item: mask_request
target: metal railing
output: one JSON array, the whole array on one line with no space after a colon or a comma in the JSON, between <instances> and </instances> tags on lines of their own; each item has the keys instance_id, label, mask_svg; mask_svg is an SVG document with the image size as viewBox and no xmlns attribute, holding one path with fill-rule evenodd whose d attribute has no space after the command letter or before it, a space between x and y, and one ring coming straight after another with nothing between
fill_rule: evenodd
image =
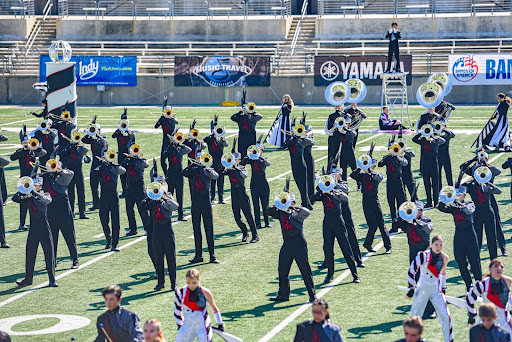
<instances>
[{"instance_id":1,"label":"metal railing","mask_svg":"<svg viewBox=\"0 0 512 342\"><path fill-rule=\"evenodd\" d=\"M35 16L34 4L34 0L2 0L0 3L0 15L14 15L15 17L19 16L23 18L26 16Z\"/></svg>"},{"instance_id":2,"label":"metal railing","mask_svg":"<svg viewBox=\"0 0 512 342\"><path fill-rule=\"evenodd\" d=\"M58 0L58 16L61 18L69 15L69 11L68 0Z\"/></svg>"},{"instance_id":3,"label":"metal railing","mask_svg":"<svg viewBox=\"0 0 512 342\"><path fill-rule=\"evenodd\" d=\"M296 28L291 44L291 51L290 55L293 56L296 46L298 38L300 35L302 25L302 21L304 18L307 12L308 1L304 0L303 5L301 11L301 16L298 21L297 24Z\"/></svg>"}]
</instances>

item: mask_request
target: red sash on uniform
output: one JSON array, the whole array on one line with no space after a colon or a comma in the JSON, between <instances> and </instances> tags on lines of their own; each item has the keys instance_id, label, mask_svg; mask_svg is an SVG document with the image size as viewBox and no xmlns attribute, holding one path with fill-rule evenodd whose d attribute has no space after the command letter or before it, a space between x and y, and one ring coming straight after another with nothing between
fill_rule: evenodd
<instances>
[{"instance_id":1,"label":"red sash on uniform","mask_svg":"<svg viewBox=\"0 0 512 342\"><path fill-rule=\"evenodd\" d=\"M411 224L410 227L410 231L409 235L410 237L411 245L416 243L422 241L421 237L417 234L415 225L413 224Z\"/></svg>"},{"instance_id":2,"label":"red sash on uniform","mask_svg":"<svg viewBox=\"0 0 512 342\"><path fill-rule=\"evenodd\" d=\"M183 299L183 304L193 311L203 311L198 307L197 302L190 300L189 293L190 295L190 289L187 288L186 294L184 300Z\"/></svg>"},{"instance_id":3,"label":"red sash on uniform","mask_svg":"<svg viewBox=\"0 0 512 342\"><path fill-rule=\"evenodd\" d=\"M478 205L480 205L488 200L486 198L483 194L478 186L476 188L478 201Z\"/></svg>"},{"instance_id":4,"label":"red sash on uniform","mask_svg":"<svg viewBox=\"0 0 512 342\"><path fill-rule=\"evenodd\" d=\"M105 330L107 333L110 339L110 340L115 341L119 341L119 339L112 331L110 325L108 314L105 314L105 322L104 326Z\"/></svg>"},{"instance_id":5,"label":"red sash on uniform","mask_svg":"<svg viewBox=\"0 0 512 342\"><path fill-rule=\"evenodd\" d=\"M196 153L194 149L192 149L192 151L190 153L190 157L191 159L195 159Z\"/></svg>"},{"instance_id":6,"label":"red sash on uniform","mask_svg":"<svg viewBox=\"0 0 512 342\"><path fill-rule=\"evenodd\" d=\"M247 121L247 119L248 118L244 117L243 122L243 129L246 130L250 130L251 128Z\"/></svg>"},{"instance_id":7,"label":"red sash on uniform","mask_svg":"<svg viewBox=\"0 0 512 342\"><path fill-rule=\"evenodd\" d=\"M290 144L290 146L289 151L293 154L298 152L297 148L295 146L295 140L292 140Z\"/></svg>"},{"instance_id":8,"label":"red sash on uniform","mask_svg":"<svg viewBox=\"0 0 512 342\"><path fill-rule=\"evenodd\" d=\"M103 175L102 173L103 179L105 184L109 183L111 181L111 177L108 174L106 168L103 168Z\"/></svg>"},{"instance_id":9,"label":"red sash on uniform","mask_svg":"<svg viewBox=\"0 0 512 342\"><path fill-rule=\"evenodd\" d=\"M335 206L332 201L329 195L327 195L326 198L326 209L329 210L333 208L335 208Z\"/></svg>"},{"instance_id":10,"label":"red sash on uniform","mask_svg":"<svg viewBox=\"0 0 512 342\"><path fill-rule=\"evenodd\" d=\"M158 203L156 203L156 207L154 216L155 218L156 223L158 223L162 220L166 218L165 215L163 215L160 209L160 204Z\"/></svg>"},{"instance_id":11,"label":"red sash on uniform","mask_svg":"<svg viewBox=\"0 0 512 342\"><path fill-rule=\"evenodd\" d=\"M196 179L195 184L196 192L201 190L206 188L201 180L200 173L198 170L196 174Z\"/></svg>"},{"instance_id":12,"label":"red sash on uniform","mask_svg":"<svg viewBox=\"0 0 512 342\"><path fill-rule=\"evenodd\" d=\"M288 213L285 213L282 218L282 220L281 224L283 232L287 232L295 228L293 226L290 222L289 224L288 216Z\"/></svg>"},{"instance_id":13,"label":"red sash on uniform","mask_svg":"<svg viewBox=\"0 0 512 342\"><path fill-rule=\"evenodd\" d=\"M34 205L33 200L34 202L33 196L31 199L30 197L29 203L31 214L35 214L33 213L37 212L37 207Z\"/></svg>"},{"instance_id":14,"label":"red sash on uniform","mask_svg":"<svg viewBox=\"0 0 512 342\"><path fill-rule=\"evenodd\" d=\"M257 173L261 172L261 168L260 168L257 160L256 159L253 163L253 170L256 174Z\"/></svg>"},{"instance_id":15,"label":"red sash on uniform","mask_svg":"<svg viewBox=\"0 0 512 342\"><path fill-rule=\"evenodd\" d=\"M344 144L348 141L347 140L345 136L344 134L342 137L342 144Z\"/></svg>"},{"instance_id":16,"label":"red sash on uniform","mask_svg":"<svg viewBox=\"0 0 512 342\"><path fill-rule=\"evenodd\" d=\"M455 224L458 225L461 223L465 222L466 220L462 214L460 213L460 209L456 208L455 211L454 218L455 216Z\"/></svg>"},{"instance_id":17,"label":"red sash on uniform","mask_svg":"<svg viewBox=\"0 0 512 342\"><path fill-rule=\"evenodd\" d=\"M134 167L133 163L130 163L129 167L129 171L128 173L130 177L134 177L137 176L137 173Z\"/></svg>"},{"instance_id":18,"label":"red sash on uniform","mask_svg":"<svg viewBox=\"0 0 512 342\"><path fill-rule=\"evenodd\" d=\"M172 155L172 165L177 165L175 164L179 163L179 161L174 150L171 151Z\"/></svg>"},{"instance_id":19,"label":"red sash on uniform","mask_svg":"<svg viewBox=\"0 0 512 342\"><path fill-rule=\"evenodd\" d=\"M365 188L365 192L368 192L373 190L373 186L371 185L370 176L366 176Z\"/></svg>"},{"instance_id":20,"label":"red sash on uniform","mask_svg":"<svg viewBox=\"0 0 512 342\"><path fill-rule=\"evenodd\" d=\"M320 338L317 331L317 327L314 323L314 328L313 333L312 342L321 342Z\"/></svg>"},{"instance_id":21,"label":"red sash on uniform","mask_svg":"<svg viewBox=\"0 0 512 342\"><path fill-rule=\"evenodd\" d=\"M163 119L162 128L163 126L163 131L166 133L170 132L170 128L167 124L167 120L165 119Z\"/></svg>"},{"instance_id":22,"label":"red sash on uniform","mask_svg":"<svg viewBox=\"0 0 512 342\"><path fill-rule=\"evenodd\" d=\"M44 144L46 144L50 143L49 135L48 134L44 134L44 141L43 139Z\"/></svg>"},{"instance_id":23,"label":"red sash on uniform","mask_svg":"<svg viewBox=\"0 0 512 342\"><path fill-rule=\"evenodd\" d=\"M25 161L27 168L30 168L31 167L30 162L31 162L31 158L29 154L27 153L29 152L25 152Z\"/></svg>"},{"instance_id":24,"label":"red sash on uniform","mask_svg":"<svg viewBox=\"0 0 512 342\"><path fill-rule=\"evenodd\" d=\"M432 148L430 144L430 142L426 141L425 142L423 146L424 150L422 151L427 152L428 152L432 150Z\"/></svg>"},{"instance_id":25,"label":"red sash on uniform","mask_svg":"<svg viewBox=\"0 0 512 342\"><path fill-rule=\"evenodd\" d=\"M232 184L239 183L239 180L237 178L234 170L231 170L229 174L230 180Z\"/></svg>"},{"instance_id":26,"label":"red sash on uniform","mask_svg":"<svg viewBox=\"0 0 512 342\"><path fill-rule=\"evenodd\" d=\"M52 198L56 195L56 193L52 188L50 184L50 180L48 180L45 184L44 189L45 187L45 192L46 192L50 194Z\"/></svg>"},{"instance_id":27,"label":"red sash on uniform","mask_svg":"<svg viewBox=\"0 0 512 342\"><path fill-rule=\"evenodd\" d=\"M125 136L121 133L120 140L120 145L125 145L127 144L127 140Z\"/></svg>"},{"instance_id":28,"label":"red sash on uniform","mask_svg":"<svg viewBox=\"0 0 512 342\"><path fill-rule=\"evenodd\" d=\"M393 158L389 158L388 160L387 169L388 173L392 173L392 172L396 171L396 169L393 164L392 159Z\"/></svg>"},{"instance_id":29,"label":"red sash on uniform","mask_svg":"<svg viewBox=\"0 0 512 342\"><path fill-rule=\"evenodd\" d=\"M216 142L216 138L214 137L213 136L212 141L211 151L218 151L219 149L219 148Z\"/></svg>"}]
</instances>

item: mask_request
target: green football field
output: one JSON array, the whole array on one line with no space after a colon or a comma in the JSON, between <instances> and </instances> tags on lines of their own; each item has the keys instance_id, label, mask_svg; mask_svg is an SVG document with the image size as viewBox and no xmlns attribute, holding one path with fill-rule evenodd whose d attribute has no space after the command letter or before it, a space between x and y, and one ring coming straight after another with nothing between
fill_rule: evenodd
<instances>
[{"instance_id":1,"label":"green football field","mask_svg":"<svg viewBox=\"0 0 512 342\"><path fill-rule=\"evenodd\" d=\"M81 268L70 272L71 262L65 242L60 238L57 260L58 288L31 288L47 281L42 250L38 253L34 283L31 287L18 288L14 281L24 277L25 244L27 232L17 230L19 222L19 207L9 199L4 211L9 249L0 249L0 320L9 317L45 314L54 315L76 315L90 319L91 323L81 328L53 334L15 335L13 341L69 341L73 336L78 341L92 341L96 335L95 318L105 310L101 290L109 284L119 284L123 291L122 305L137 312L142 321L152 318L161 319L168 342L174 340L177 331L173 316L173 293L167 277L165 291L154 292L154 271L146 250L147 246L141 222L138 217L139 233L136 237L125 237L128 225L123 199L121 199L121 250L118 254L104 250L105 242L97 211L89 212L90 220L74 220ZM279 222L272 222L272 227L259 230L260 242L253 244L241 243L241 233L233 218L230 201L213 207L216 251L220 264L199 264L193 266L201 271L201 284L211 289L224 318L226 331L249 341L289 341L293 339L296 324L311 317L310 307L303 304L309 299L300 274L295 264L291 270L291 296L289 302L275 303L269 301L269 297L276 294L278 287L277 270L278 254L282 241ZM385 255L379 235L373 244L379 249L371 255L365 254L367 268L359 269L361 284L353 284L339 248L335 246L335 281L327 285L321 285L327 270L318 270L317 265L323 260L322 239L323 206L318 202L304 226L317 293L328 300L332 320L341 326L344 339L363 341L391 341L402 337L401 322L408 316L411 303L396 286L407 286L408 248L405 233L392 237L392 255ZM451 143L451 150L454 179L458 176L458 165L474 156L473 141L494 110L494 106L481 107L458 107L448 122L448 127L459 132ZM445 252L450 256L447 294L456 297L465 296L465 288L453 257L453 238L454 226L452 216L430 209L425 215L434 221L434 234L441 234L445 240ZM219 122L228 129L235 129L236 125L228 119L237 109L217 107L175 107L182 131L186 133L193 118L197 118L202 137L209 133L210 121L215 114L220 115ZM25 123L30 131L36 127L39 119L22 115L36 108L2 107L0 111L0 125L10 140L0 145L0 155L9 156L19 145L18 133L11 131ZM175 223L178 286L185 286L185 272L192 267L187 261L195 255L191 221ZM281 190L291 170L288 151L268 149L265 154L273 164L266 170L271 189L271 200ZM103 129L116 129L123 107L79 108L78 127L85 128L95 113ZM496 178L496 184L504 190L498 201L506 239L510 242L512 212L508 212L510 201L510 171L506 170ZM160 111L159 100L154 107L128 108L131 129L153 128ZM377 145L375 156L379 159L385 155L390 134L360 134L355 155L365 154L372 141ZM137 142L146 158L159 157L162 137L160 133L137 133ZM351 192L350 205L361 248L367 229L361 205L361 193ZM304 109L308 114L308 123L318 130L323 130L325 120L332 111L329 107L296 107L293 113L299 117ZM55 316L29 320L13 325L11 329L21 334L51 327L60 321ZM468 331L466 311L450 305L456 341L468 340ZM316 171L326 165L327 135L315 134L314 154ZM5 168L9 197L15 193L20 170L16 162ZM278 107L258 107L264 118L258 124L257 129L268 130L278 112ZM426 321L425 337L430 341L443 341L438 319ZM360 129L373 129L378 127L379 108L362 108L368 115ZM391 225L384 184L380 185L380 198L388 229ZM419 198L425 200L424 188L418 172L419 161L419 157L413 159L414 175L420 181ZM505 153L490 154L492 164L499 166L508 158ZM489 259L485 243L481 256L483 271L487 270ZM185 215L190 215L190 199L185 181ZM423 110L412 106L410 110L414 123ZM89 184L86 177L86 196L88 208L91 200ZM419 146L413 143L408 135L409 145L419 155ZM89 164L84 164L84 176L89 177ZM229 183L226 178L225 198L229 196ZM299 196L298 188L292 183L292 191ZM235 134L227 132L230 145ZM109 133L110 146L117 147ZM512 266L509 258L505 258L506 267ZM356 190L355 182L350 181L351 190ZM206 241L203 255L207 257Z\"/></svg>"}]
</instances>

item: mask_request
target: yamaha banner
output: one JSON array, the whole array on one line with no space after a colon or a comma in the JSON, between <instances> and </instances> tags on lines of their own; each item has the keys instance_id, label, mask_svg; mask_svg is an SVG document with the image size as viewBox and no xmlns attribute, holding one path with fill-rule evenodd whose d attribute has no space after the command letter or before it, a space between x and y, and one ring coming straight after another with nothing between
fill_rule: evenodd
<instances>
[{"instance_id":1,"label":"yamaha banner","mask_svg":"<svg viewBox=\"0 0 512 342\"><path fill-rule=\"evenodd\" d=\"M136 73L137 67L137 56L118 57L104 56L73 56L69 61L75 63L77 86L84 86L105 85L114 86L137 86L137 77ZM46 81L46 62L52 62L48 55L40 55L40 82Z\"/></svg>"},{"instance_id":2,"label":"yamaha banner","mask_svg":"<svg viewBox=\"0 0 512 342\"><path fill-rule=\"evenodd\" d=\"M197 57L184 56L180 57L175 57L175 67L174 86L205 86L222 87L245 86L257 86L266 87L270 86L270 57L247 57L225 56Z\"/></svg>"},{"instance_id":3,"label":"yamaha banner","mask_svg":"<svg viewBox=\"0 0 512 342\"><path fill-rule=\"evenodd\" d=\"M448 61L448 74L454 85L512 85L512 80L511 76L512 72L512 54L479 54L469 55L471 54L458 55L454 54L449 56Z\"/></svg>"},{"instance_id":4,"label":"yamaha banner","mask_svg":"<svg viewBox=\"0 0 512 342\"><path fill-rule=\"evenodd\" d=\"M314 63L314 74L315 86L326 86L335 81L344 81L350 78L359 78L368 85L381 85L382 83L380 76L387 67L387 56L377 56L367 55L365 56L315 56ZM406 78L408 86L412 81L412 55L400 55L400 70L410 73Z\"/></svg>"}]
</instances>

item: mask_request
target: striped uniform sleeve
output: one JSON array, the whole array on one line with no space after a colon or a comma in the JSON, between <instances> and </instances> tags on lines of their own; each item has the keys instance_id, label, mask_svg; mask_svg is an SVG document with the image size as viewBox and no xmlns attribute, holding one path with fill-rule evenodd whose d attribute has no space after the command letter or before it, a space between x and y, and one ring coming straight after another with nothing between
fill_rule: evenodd
<instances>
[{"instance_id":1,"label":"striped uniform sleeve","mask_svg":"<svg viewBox=\"0 0 512 342\"><path fill-rule=\"evenodd\" d=\"M485 287L484 285L484 281L477 281L472 289L467 293L466 300L467 307L470 314L476 315L477 313L475 309L475 302L477 301L478 297L481 297L484 292Z\"/></svg>"},{"instance_id":2,"label":"striped uniform sleeve","mask_svg":"<svg viewBox=\"0 0 512 342\"><path fill-rule=\"evenodd\" d=\"M177 325L181 326L183 325L182 304L183 300L183 296L182 289L175 288L174 309L174 317L177 324Z\"/></svg>"},{"instance_id":3,"label":"striped uniform sleeve","mask_svg":"<svg viewBox=\"0 0 512 342\"><path fill-rule=\"evenodd\" d=\"M420 267L425 261L425 253L421 250L414 259L411 264L410 268L408 272L408 276L409 288L411 289L415 287L415 276L418 271Z\"/></svg>"}]
</instances>

